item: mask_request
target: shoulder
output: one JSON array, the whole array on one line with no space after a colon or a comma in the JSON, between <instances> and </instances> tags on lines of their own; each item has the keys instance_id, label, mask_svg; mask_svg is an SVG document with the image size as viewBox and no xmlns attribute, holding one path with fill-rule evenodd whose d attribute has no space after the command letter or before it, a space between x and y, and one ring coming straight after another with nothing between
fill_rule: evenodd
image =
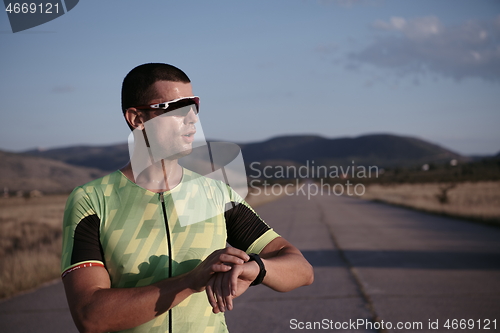
<instances>
[{"instance_id":1,"label":"shoulder","mask_svg":"<svg viewBox=\"0 0 500 333\"><path fill-rule=\"evenodd\" d=\"M116 187L122 187L128 183L128 179L118 170L99 178L91 181L85 184L78 186L73 190L72 195L78 193L84 193L88 195L98 195L111 190Z\"/></svg>"},{"instance_id":2,"label":"shoulder","mask_svg":"<svg viewBox=\"0 0 500 333\"><path fill-rule=\"evenodd\" d=\"M105 176L104 176L77 187L78 188L86 189L105 186L117 184L124 182L124 180L128 180L126 178L121 171L117 170Z\"/></svg>"},{"instance_id":3,"label":"shoulder","mask_svg":"<svg viewBox=\"0 0 500 333\"><path fill-rule=\"evenodd\" d=\"M76 206L87 205L91 205L91 202L96 201L96 199L103 196L106 192L111 190L116 185L123 183L123 179L127 178L118 170L107 175L94 180L82 185L78 186L72 191L67 200L66 206L66 210L72 209Z\"/></svg>"}]
</instances>

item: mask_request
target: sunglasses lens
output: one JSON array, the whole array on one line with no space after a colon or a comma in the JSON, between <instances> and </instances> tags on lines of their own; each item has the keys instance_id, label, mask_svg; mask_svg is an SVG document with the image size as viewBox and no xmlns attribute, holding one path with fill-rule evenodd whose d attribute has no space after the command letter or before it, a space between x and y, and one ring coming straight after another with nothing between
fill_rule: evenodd
<instances>
[{"instance_id":1,"label":"sunglasses lens","mask_svg":"<svg viewBox=\"0 0 500 333\"><path fill-rule=\"evenodd\" d=\"M193 111L197 116L198 112L197 108L195 104L191 104L183 107L179 107L174 109L171 111L170 107L162 114L165 116L180 116L184 117L187 116L190 111Z\"/></svg>"},{"instance_id":2,"label":"sunglasses lens","mask_svg":"<svg viewBox=\"0 0 500 333\"><path fill-rule=\"evenodd\" d=\"M197 115L199 112L199 98L186 98L173 103L169 104L167 110L166 108L165 112L170 112L176 110L183 109L187 109L186 115L188 111L189 112L190 108L187 107L192 106L193 106L196 113Z\"/></svg>"}]
</instances>

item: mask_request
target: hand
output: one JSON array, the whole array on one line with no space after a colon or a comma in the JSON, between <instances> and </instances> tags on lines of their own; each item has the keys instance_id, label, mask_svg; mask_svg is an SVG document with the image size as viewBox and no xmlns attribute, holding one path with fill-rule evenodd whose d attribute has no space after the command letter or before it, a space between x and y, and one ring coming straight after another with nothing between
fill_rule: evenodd
<instances>
[{"instance_id":1,"label":"hand","mask_svg":"<svg viewBox=\"0 0 500 333\"><path fill-rule=\"evenodd\" d=\"M196 292L200 292L204 290L214 273L221 273L230 271L233 265L240 265L249 260L249 256L245 252L233 247L226 247L226 248L215 251L211 254L201 263L194 269L189 274L191 289Z\"/></svg>"},{"instance_id":2,"label":"hand","mask_svg":"<svg viewBox=\"0 0 500 333\"><path fill-rule=\"evenodd\" d=\"M257 263L253 261L240 265L233 265L232 269L226 272L213 274L207 284L206 289L207 296L210 303L213 308L214 313L222 312L233 309L233 304L232 300L245 292L261 271Z\"/></svg>"}]
</instances>

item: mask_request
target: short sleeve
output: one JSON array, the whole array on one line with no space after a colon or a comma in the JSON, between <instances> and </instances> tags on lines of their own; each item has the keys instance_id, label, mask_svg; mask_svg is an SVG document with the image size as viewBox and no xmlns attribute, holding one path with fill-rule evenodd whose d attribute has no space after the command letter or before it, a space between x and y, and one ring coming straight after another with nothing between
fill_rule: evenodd
<instances>
[{"instance_id":1,"label":"short sleeve","mask_svg":"<svg viewBox=\"0 0 500 333\"><path fill-rule=\"evenodd\" d=\"M226 209L225 214L227 234L227 242L231 245L248 253L255 253L259 254L266 245L279 236L235 191L229 188L230 197L231 201L226 204Z\"/></svg>"},{"instance_id":2,"label":"short sleeve","mask_svg":"<svg viewBox=\"0 0 500 333\"><path fill-rule=\"evenodd\" d=\"M91 266L93 262L96 265L104 266L103 252L100 242L100 219L93 208L92 203L88 195L82 187L77 187L70 195L67 201L64 213L63 224L63 243L62 248L61 271L64 277L68 271L85 264Z\"/></svg>"}]
</instances>

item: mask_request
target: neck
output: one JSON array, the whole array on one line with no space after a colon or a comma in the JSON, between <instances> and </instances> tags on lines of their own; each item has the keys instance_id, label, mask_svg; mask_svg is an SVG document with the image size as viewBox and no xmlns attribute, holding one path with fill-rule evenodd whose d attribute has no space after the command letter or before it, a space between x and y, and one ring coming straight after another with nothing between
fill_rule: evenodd
<instances>
[{"instance_id":1,"label":"neck","mask_svg":"<svg viewBox=\"0 0 500 333\"><path fill-rule=\"evenodd\" d=\"M138 185L152 192L162 192L170 190L179 184L183 174L182 168L176 159L174 160L162 159L161 161L153 164L141 171L138 175L133 173L134 171L130 162L124 167L121 170L125 176Z\"/></svg>"}]
</instances>

